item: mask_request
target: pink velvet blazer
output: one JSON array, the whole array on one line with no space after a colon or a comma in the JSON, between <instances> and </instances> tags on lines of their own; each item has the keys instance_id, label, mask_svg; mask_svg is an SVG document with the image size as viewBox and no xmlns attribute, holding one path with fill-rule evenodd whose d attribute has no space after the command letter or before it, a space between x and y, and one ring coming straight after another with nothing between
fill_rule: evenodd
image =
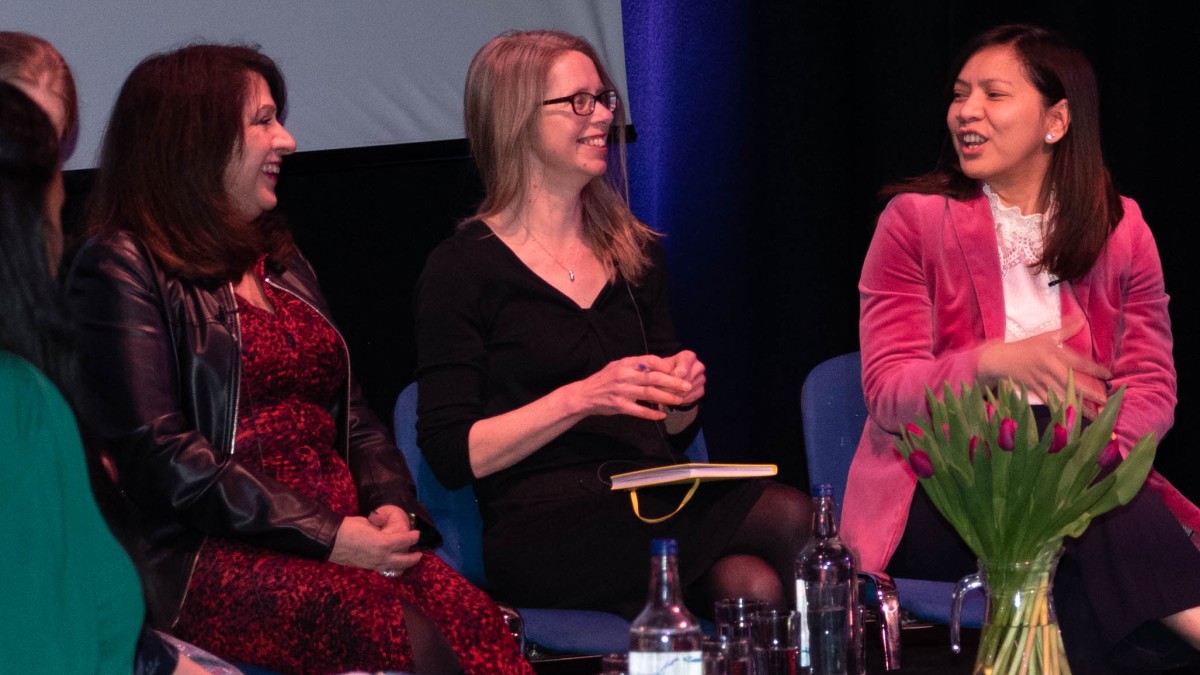
<instances>
[{"instance_id":1,"label":"pink velvet blazer","mask_svg":"<svg viewBox=\"0 0 1200 675\"><path fill-rule=\"evenodd\" d=\"M925 385L937 391L947 380L955 388L975 378L980 350L985 342L1005 339L1005 311L995 226L987 198L982 193L964 202L941 196L906 194L893 198L881 215L860 277L860 335L864 391L869 417L850 469L842 512L842 534L858 552L863 570L883 571L903 533L917 478L894 450L894 433L925 410ZM1153 431L1161 440L1173 424L1176 401L1176 380L1168 306L1158 250L1136 202L1123 198L1124 216L1092 270L1079 283L1062 283L1060 294L1063 318L1084 315L1086 327L1063 345L1087 355L1113 372L1112 389L1128 385L1116 427L1124 454L1140 436ZM1161 494L1173 513L1187 526L1200 530L1200 511L1155 471L1146 484Z\"/></svg>"}]
</instances>

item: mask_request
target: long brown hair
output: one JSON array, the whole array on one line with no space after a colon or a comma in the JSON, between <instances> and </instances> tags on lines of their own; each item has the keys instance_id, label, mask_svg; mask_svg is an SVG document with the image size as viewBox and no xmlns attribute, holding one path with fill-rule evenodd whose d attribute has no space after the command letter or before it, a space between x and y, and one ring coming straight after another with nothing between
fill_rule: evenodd
<instances>
[{"instance_id":1,"label":"long brown hair","mask_svg":"<svg viewBox=\"0 0 1200 675\"><path fill-rule=\"evenodd\" d=\"M946 97L949 102L954 79L973 55L988 47L1010 46L1022 62L1026 77L1039 92L1046 107L1066 98L1070 114L1070 129L1055 146L1042 195L1053 195L1053 209L1039 266L1059 279L1074 280L1081 278L1091 269L1123 215L1120 197L1103 160L1101 149L1098 88L1092 66L1081 52L1069 46L1056 34L1044 28L1021 24L1010 24L992 28L969 41L955 63ZM978 181L963 174L953 147L947 138L936 168L927 174L887 186L880 192L885 198L906 192L943 194L962 201L976 196L980 189Z\"/></svg>"},{"instance_id":2,"label":"long brown hair","mask_svg":"<svg viewBox=\"0 0 1200 675\"><path fill-rule=\"evenodd\" d=\"M509 31L490 40L475 55L468 70L464 98L465 127L472 154L484 182L486 196L472 220L493 217L523 199L530 179L527 161L537 141L537 122L545 95L545 86L550 68L561 55L572 50L583 54L593 62L605 88L617 89L592 45L581 37L555 30ZM590 248L605 266L610 278L616 273L636 285L650 262L644 247L659 235L634 216L628 207L628 186L625 156L625 128L624 105L619 103L613 114L613 129L609 137L615 141L618 160L609 164L607 175L594 178L582 190L584 236Z\"/></svg>"},{"instance_id":3,"label":"long brown hair","mask_svg":"<svg viewBox=\"0 0 1200 675\"><path fill-rule=\"evenodd\" d=\"M60 161L67 159L74 150L78 132L78 105L76 87L71 70L63 57L52 44L40 37L22 32L0 31L0 79L35 86L42 80L48 78L56 87L63 100L66 123L59 146Z\"/></svg>"},{"instance_id":4,"label":"long brown hair","mask_svg":"<svg viewBox=\"0 0 1200 675\"><path fill-rule=\"evenodd\" d=\"M294 250L290 232L281 217L267 212L249 224L238 219L226 191L224 176L230 161L241 151L244 130L243 113L249 96L250 74L262 75L277 106L279 120L286 116L286 87L276 63L252 46L196 44L147 57L133 69L120 90L105 134L97 178L88 206L89 230L92 234L125 229L138 236L164 266L181 276L198 281L221 282L238 280L264 251L278 261Z\"/></svg>"}]
</instances>

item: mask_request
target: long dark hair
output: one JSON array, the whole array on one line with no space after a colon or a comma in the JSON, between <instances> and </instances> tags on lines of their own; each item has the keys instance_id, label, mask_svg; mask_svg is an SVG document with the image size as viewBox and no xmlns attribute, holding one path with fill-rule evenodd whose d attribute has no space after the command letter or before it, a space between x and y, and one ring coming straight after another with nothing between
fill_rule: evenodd
<instances>
[{"instance_id":1,"label":"long dark hair","mask_svg":"<svg viewBox=\"0 0 1200 675\"><path fill-rule=\"evenodd\" d=\"M74 390L75 369L73 356L74 334L64 300L55 282L47 259L45 205L46 193L58 169L58 133L41 107L13 85L0 81L0 192L0 347L26 359L44 373L68 398Z\"/></svg>"},{"instance_id":2,"label":"long dark hair","mask_svg":"<svg viewBox=\"0 0 1200 675\"><path fill-rule=\"evenodd\" d=\"M955 62L946 93L947 104L952 96L953 81L969 59L983 49L996 46L1011 46L1024 66L1025 75L1042 96L1044 106L1050 106L1066 98L1070 115L1070 129L1055 146L1042 194L1054 196L1053 216L1048 225L1040 266L1057 278L1073 281L1084 276L1092 267L1123 215L1119 194L1104 163L1101 148L1098 87L1092 66L1081 52L1067 44L1059 35L1044 28L1021 24L1009 24L993 28L978 35L968 42ZM936 168L927 174L887 186L880 192L885 198L906 192L943 194L963 201L979 194L979 182L963 174L952 144L946 140Z\"/></svg>"},{"instance_id":3,"label":"long dark hair","mask_svg":"<svg viewBox=\"0 0 1200 675\"><path fill-rule=\"evenodd\" d=\"M238 220L226 192L224 176L231 159L241 150L243 139L243 113L249 94L250 74L262 75L276 104L280 121L286 116L286 86L276 63L252 46L195 44L146 58L133 69L120 90L105 134L97 177L88 206L89 233L127 230L139 237L164 266L188 280L219 282L238 280L264 251L276 260L285 259L295 246L281 217L267 212L250 224Z\"/></svg>"}]
</instances>

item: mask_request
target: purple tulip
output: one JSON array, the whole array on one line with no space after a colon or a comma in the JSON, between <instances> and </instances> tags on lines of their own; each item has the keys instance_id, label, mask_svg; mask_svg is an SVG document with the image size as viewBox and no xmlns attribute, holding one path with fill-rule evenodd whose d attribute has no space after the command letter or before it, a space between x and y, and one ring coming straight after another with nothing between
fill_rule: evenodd
<instances>
[{"instance_id":1,"label":"purple tulip","mask_svg":"<svg viewBox=\"0 0 1200 675\"><path fill-rule=\"evenodd\" d=\"M910 435L912 435L918 438L923 438L923 433L919 427L914 423L909 423L906 427L906 429Z\"/></svg>"},{"instance_id":2,"label":"purple tulip","mask_svg":"<svg viewBox=\"0 0 1200 675\"><path fill-rule=\"evenodd\" d=\"M909 461L915 473L921 478L928 478L932 476L934 472L932 464L928 454L921 450L915 449L909 457Z\"/></svg>"},{"instance_id":3,"label":"purple tulip","mask_svg":"<svg viewBox=\"0 0 1200 675\"><path fill-rule=\"evenodd\" d=\"M974 462L975 454L979 441L979 437L977 435L973 435L969 440L968 451L969 460L972 464Z\"/></svg>"},{"instance_id":4,"label":"purple tulip","mask_svg":"<svg viewBox=\"0 0 1200 675\"><path fill-rule=\"evenodd\" d=\"M994 417L995 410L991 403L986 403L985 408L987 416L987 419L990 425Z\"/></svg>"},{"instance_id":5,"label":"purple tulip","mask_svg":"<svg viewBox=\"0 0 1200 675\"><path fill-rule=\"evenodd\" d=\"M1049 454L1053 454L1057 453L1063 449L1067 443L1067 428L1060 424L1055 422L1053 429L1053 436L1049 450Z\"/></svg>"},{"instance_id":6,"label":"purple tulip","mask_svg":"<svg viewBox=\"0 0 1200 675\"><path fill-rule=\"evenodd\" d=\"M1121 463L1122 459L1119 451L1118 444L1115 434L1112 439L1101 452L1097 460L1104 474L1112 470Z\"/></svg>"},{"instance_id":7,"label":"purple tulip","mask_svg":"<svg viewBox=\"0 0 1200 675\"><path fill-rule=\"evenodd\" d=\"M1010 418L1004 418L1000 423L997 441L1001 450L1008 451L1013 451L1015 444L1015 437L1017 426L1016 422Z\"/></svg>"},{"instance_id":8,"label":"purple tulip","mask_svg":"<svg viewBox=\"0 0 1200 675\"><path fill-rule=\"evenodd\" d=\"M1065 413L1065 417L1066 429L1069 430L1073 429L1075 421L1076 416L1076 412L1074 406L1067 406Z\"/></svg>"},{"instance_id":9,"label":"purple tulip","mask_svg":"<svg viewBox=\"0 0 1200 675\"><path fill-rule=\"evenodd\" d=\"M949 442L951 433L949 425L947 423L943 423L942 428L945 440Z\"/></svg>"}]
</instances>

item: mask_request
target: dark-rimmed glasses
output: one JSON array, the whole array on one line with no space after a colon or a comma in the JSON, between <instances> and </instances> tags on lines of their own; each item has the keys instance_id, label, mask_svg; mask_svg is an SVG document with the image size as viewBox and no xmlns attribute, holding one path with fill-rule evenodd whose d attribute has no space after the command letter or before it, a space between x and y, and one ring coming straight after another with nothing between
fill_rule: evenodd
<instances>
[{"instance_id":1,"label":"dark-rimmed glasses","mask_svg":"<svg viewBox=\"0 0 1200 675\"><path fill-rule=\"evenodd\" d=\"M618 104L618 96L616 91L612 89L593 94L586 92L580 92L567 96L545 100L542 106L560 103L569 102L574 113L581 116L587 116L593 114L597 101L610 111L615 111Z\"/></svg>"}]
</instances>

